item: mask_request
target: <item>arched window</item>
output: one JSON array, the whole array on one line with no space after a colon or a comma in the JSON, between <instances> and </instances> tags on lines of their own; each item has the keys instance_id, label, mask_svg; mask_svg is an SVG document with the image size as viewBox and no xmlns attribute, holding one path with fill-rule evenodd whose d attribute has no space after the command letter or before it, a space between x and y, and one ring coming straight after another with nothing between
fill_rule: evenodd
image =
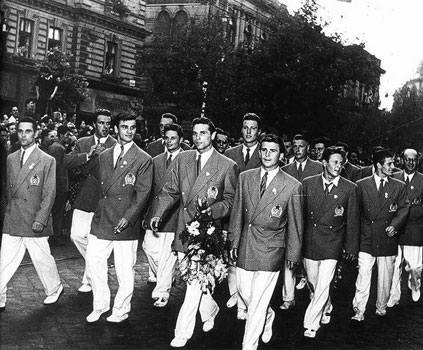
<instances>
[{"instance_id":1,"label":"arched window","mask_svg":"<svg viewBox=\"0 0 423 350\"><path fill-rule=\"evenodd\" d=\"M171 22L170 17L168 12L163 10L158 14L157 21L157 30L158 34L168 36L170 35Z\"/></svg>"},{"instance_id":2,"label":"arched window","mask_svg":"<svg viewBox=\"0 0 423 350\"><path fill-rule=\"evenodd\" d=\"M175 15L174 19L173 30L174 34L176 34L180 33L184 31L188 22L188 16L186 12L182 10L179 10Z\"/></svg>"}]
</instances>

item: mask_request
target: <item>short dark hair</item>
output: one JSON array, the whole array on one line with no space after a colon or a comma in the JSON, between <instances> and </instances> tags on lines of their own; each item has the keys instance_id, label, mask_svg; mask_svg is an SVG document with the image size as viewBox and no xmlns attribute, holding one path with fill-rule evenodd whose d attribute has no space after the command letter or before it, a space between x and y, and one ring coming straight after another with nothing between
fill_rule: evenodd
<instances>
[{"instance_id":1,"label":"short dark hair","mask_svg":"<svg viewBox=\"0 0 423 350\"><path fill-rule=\"evenodd\" d=\"M167 131L176 131L179 137L182 138L184 137L183 131L182 127L178 124L174 123L175 124L168 124L164 126L164 135L165 135Z\"/></svg>"},{"instance_id":2,"label":"short dark hair","mask_svg":"<svg viewBox=\"0 0 423 350\"><path fill-rule=\"evenodd\" d=\"M35 119L30 117L24 117L20 119L17 125L18 128L19 126L19 124L22 123L31 123L33 126L33 130L34 132L37 131L37 123Z\"/></svg>"},{"instance_id":3,"label":"short dark hair","mask_svg":"<svg viewBox=\"0 0 423 350\"><path fill-rule=\"evenodd\" d=\"M162 114L160 119L165 118L172 119L173 124L174 123L178 123L178 119L174 114L170 113L165 113L163 114Z\"/></svg>"},{"instance_id":4,"label":"short dark hair","mask_svg":"<svg viewBox=\"0 0 423 350\"><path fill-rule=\"evenodd\" d=\"M346 153L347 152L348 154L349 150L349 145L347 143L340 141L339 141L334 145L337 147L343 147Z\"/></svg>"},{"instance_id":5,"label":"short dark hair","mask_svg":"<svg viewBox=\"0 0 423 350\"><path fill-rule=\"evenodd\" d=\"M119 112L113 119L113 125L117 127L118 127L120 122L123 121L128 121L132 120L136 121L136 115L132 115L131 113L125 112Z\"/></svg>"},{"instance_id":6,"label":"short dark hair","mask_svg":"<svg viewBox=\"0 0 423 350\"><path fill-rule=\"evenodd\" d=\"M59 135L63 135L65 134L69 131L70 131L69 127L66 125L60 125L57 129L58 137Z\"/></svg>"},{"instance_id":7,"label":"short dark hair","mask_svg":"<svg viewBox=\"0 0 423 350\"><path fill-rule=\"evenodd\" d=\"M43 129L40 135L41 140L42 140L53 130L51 130L47 128L45 129Z\"/></svg>"},{"instance_id":8,"label":"short dark hair","mask_svg":"<svg viewBox=\"0 0 423 350\"><path fill-rule=\"evenodd\" d=\"M230 137L229 133L220 128L216 128L216 135L218 134L226 136L229 138Z\"/></svg>"},{"instance_id":9,"label":"short dark hair","mask_svg":"<svg viewBox=\"0 0 423 350\"><path fill-rule=\"evenodd\" d=\"M25 104L26 106L29 102L33 102L36 103L36 98L32 97L30 97L25 100Z\"/></svg>"},{"instance_id":10,"label":"short dark hair","mask_svg":"<svg viewBox=\"0 0 423 350\"><path fill-rule=\"evenodd\" d=\"M279 144L280 152L285 154L286 152L284 141L282 138L275 134L269 133L265 133L261 135L260 135L258 143L259 143L259 149L261 150L262 143L265 142L271 142Z\"/></svg>"},{"instance_id":11,"label":"short dark hair","mask_svg":"<svg viewBox=\"0 0 423 350\"><path fill-rule=\"evenodd\" d=\"M309 139L303 134L297 134L293 137L293 141L298 140L303 140L309 144L310 144Z\"/></svg>"},{"instance_id":12,"label":"short dark hair","mask_svg":"<svg viewBox=\"0 0 423 350\"><path fill-rule=\"evenodd\" d=\"M326 147L322 154L322 160L324 160L328 162L331 155L336 154L338 154L342 156L344 162L346 159L346 152L345 152L338 147L334 146Z\"/></svg>"},{"instance_id":13,"label":"short dark hair","mask_svg":"<svg viewBox=\"0 0 423 350\"><path fill-rule=\"evenodd\" d=\"M206 117L197 117L199 118L195 118L192 122L192 130L194 126L198 124L205 124L209 126L209 130L211 134L212 133L216 131L215 125L214 124L211 119L210 119Z\"/></svg>"},{"instance_id":14,"label":"short dark hair","mask_svg":"<svg viewBox=\"0 0 423 350\"><path fill-rule=\"evenodd\" d=\"M324 144L325 149L331 145L331 141L328 137L322 136L319 137L315 138L312 144L314 148L316 144L320 143Z\"/></svg>"},{"instance_id":15,"label":"short dark hair","mask_svg":"<svg viewBox=\"0 0 423 350\"><path fill-rule=\"evenodd\" d=\"M261 119L257 114L249 112L250 113L247 113L243 116L242 121L243 122L247 120L256 121L259 129L261 130L261 123L262 125Z\"/></svg>"},{"instance_id":16,"label":"short dark hair","mask_svg":"<svg viewBox=\"0 0 423 350\"><path fill-rule=\"evenodd\" d=\"M373 153L373 164L376 168L377 163L383 165L387 157L388 158L393 158L395 154L390 149L384 148L383 149L377 150Z\"/></svg>"},{"instance_id":17,"label":"short dark hair","mask_svg":"<svg viewBox=\"0 0 423 350\"><path fill-rule=\"evenodd\" d=\"M112 117L112 112L111 114L110 110L106 109L97 109L95 112L94 117L95 115L95 122L97 122L97 119L99 115L104 115L110 117Z\"/></svg>"}]
</instances>

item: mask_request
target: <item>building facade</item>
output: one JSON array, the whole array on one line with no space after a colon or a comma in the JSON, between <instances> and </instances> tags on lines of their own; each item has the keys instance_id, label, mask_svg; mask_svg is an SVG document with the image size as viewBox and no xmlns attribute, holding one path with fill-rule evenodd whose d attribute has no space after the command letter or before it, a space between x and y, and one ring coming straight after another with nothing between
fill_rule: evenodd
<instances>
[{"instance_id":1,"label":"building facade","mask_svg":"<svg viewBox=\"0 0 423 350\"><path fill-rule=\"evenodd\" d=\"M79 107L78 114L90 116L97 108L107 108L115 112L142 109L140 103L145 84L145 78L142 72L137 72L135 67L136 56L143 48L145 39L149 33L145 28L145 2L141 0L4 0L1 5L2 39L2 66L0 87L1 107L4 112L10 111L11 105L18 105L21 110L25 109L23 105L26 98L35 96L34 85L40 64L45 58L49 50L55 49L72 54L70 72L84 75L89 81L88 98Z\"/></svg>"}]
</instances>

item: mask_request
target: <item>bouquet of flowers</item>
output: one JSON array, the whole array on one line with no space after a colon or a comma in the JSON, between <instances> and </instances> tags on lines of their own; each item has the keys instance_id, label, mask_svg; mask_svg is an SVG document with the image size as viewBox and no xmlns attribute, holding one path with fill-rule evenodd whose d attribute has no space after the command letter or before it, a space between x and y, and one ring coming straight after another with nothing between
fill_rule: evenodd
<instances>
[{"instance_id":1,"label":"bouquet of flowers","mask_svg":"<svg viewBox=\"0 0 423 350\"><path fill-rule=\"evenodd\" d=\"M214 220L208 207L207 201L199 199L195 216L193 220L187 223L186 227L180 234L180 238L183 244L187 246L186 255L180 263L181 278L190 284L195 278L199 281L201 288L205 294L208 289L212 294L217 282L220 283L227 275L228 252L230 244L225 231L219 229Z\"/></svg>"}]
</instances>

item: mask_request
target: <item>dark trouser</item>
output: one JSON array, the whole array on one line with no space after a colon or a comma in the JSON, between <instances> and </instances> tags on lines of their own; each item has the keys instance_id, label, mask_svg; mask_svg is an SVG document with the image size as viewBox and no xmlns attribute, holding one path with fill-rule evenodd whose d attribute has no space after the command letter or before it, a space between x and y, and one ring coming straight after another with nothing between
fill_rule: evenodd
<instances>
[{"instance_id":1,"label":"dark trouser","mask_svg":"<svg viewBox=\"0 0 423 350\"><path fill-rule=\"evenodd\" d=\"M67 195L66 192L57 192L54 204L52 210L53 237L52 236L53 241L63 240L63 220L65 209Z\"/></svg>"}]
</instances>

